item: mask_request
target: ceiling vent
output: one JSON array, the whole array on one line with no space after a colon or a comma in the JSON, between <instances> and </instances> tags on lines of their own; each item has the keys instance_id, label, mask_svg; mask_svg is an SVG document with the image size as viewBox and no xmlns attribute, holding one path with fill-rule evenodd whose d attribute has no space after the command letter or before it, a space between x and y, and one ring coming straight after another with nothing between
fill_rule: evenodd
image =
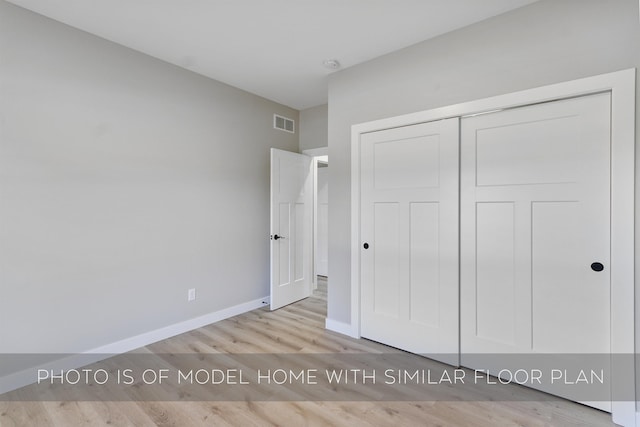
<instances>
[{"instance_id":1,"label":"ceiling vent","mask_svg":"<svg viewBox=\"0 0 640 427\"><path fill-rule=\"evenodd\" d=\"M291 133L295 133L295 124L294 120L281 116L274 114L274 128Z\"/></svg>"}]
</instances>

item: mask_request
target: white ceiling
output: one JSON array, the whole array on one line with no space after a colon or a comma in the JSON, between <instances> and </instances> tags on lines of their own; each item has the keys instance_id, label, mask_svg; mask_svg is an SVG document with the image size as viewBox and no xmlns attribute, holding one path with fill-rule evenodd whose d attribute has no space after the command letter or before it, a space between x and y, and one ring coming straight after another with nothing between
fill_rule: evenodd
<instances>
[{"instance_id":1,"label":"white ceiling","mask_svg":"<svg viewBox=\"0 0 640 427\"><path fill-rule=\"evenodd\" d=\"M80 29L171 63L297 109L303 109L327 102L327 76L333 71L322 67L323 59L336 58L346 68L393 51L531 3L536 0L7 0L12 3Z\"/></svg>"}]
</instances>

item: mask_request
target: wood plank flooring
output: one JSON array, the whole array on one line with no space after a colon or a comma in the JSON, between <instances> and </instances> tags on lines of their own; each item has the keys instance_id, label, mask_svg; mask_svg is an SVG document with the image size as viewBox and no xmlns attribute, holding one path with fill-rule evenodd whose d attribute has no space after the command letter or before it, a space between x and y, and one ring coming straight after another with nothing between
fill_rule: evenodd
<instances>
[{"instance_id":1,"label":"wood plank flooring","mask_svg":"<svg viewBox=\"0 0 640 427\"><path fill-rule=\"evenodd\" d=\"M363 401L354 402L298 401L285 402L157 401L37 402L22 401L0 402L0 427L24 426L299 426L592 426L612 426L610 415L575 403L559 399L550 401L491 401L487 398L463 401L373 402ZM324 323L326 312L326 282L322 282L312 297L273 312L265 308L246 313L154 344L139 350L156 354L181 353L382 353L389 351L385 346L365 340L356 340L325 330ZM517 386L515 392L525 395L539 392ZM27 387L11 393L18 396L29 391ZM500 396L490 396L495 400Z\"/></svg>"}]
</instances>

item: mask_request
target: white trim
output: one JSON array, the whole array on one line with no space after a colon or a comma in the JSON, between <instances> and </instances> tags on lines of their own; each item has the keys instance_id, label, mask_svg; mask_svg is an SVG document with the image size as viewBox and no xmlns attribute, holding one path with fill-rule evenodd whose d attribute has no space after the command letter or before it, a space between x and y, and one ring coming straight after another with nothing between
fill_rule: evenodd
<instances>
[{"instance_id":1,"label":"white trim","mask_svg":"<svg viewBox=\"0 0 640 427\"><path fill-rule=\"evenodd\" d=\"M635 192L635 70L628 70L627 75L618 79L612 88L611 135L611 306L611 352L615 354L635 354ZM614 422L621 425L633 425L630 414L636 413L636 402L615 401L615 395L627 396L635 394L637 400L635 377L635 361L626 357L612 366L612 414Z\"/></svg>"},{"instance_id":2,"label":"white trim","mask_svg":"<svg viewBox=\"0 0 640 427\"><path fill-rule=\"evenodd\" d=\"M328 147L320 147L322 148L318 148L303 150L302 153L303 154L313 157L326 156L328 156L329 152L328 151Z\"/></svg>"},{"instance_id":3,"label":"white trim","mask_svg":"<svg viewBox=\"0 0 640 427\"><path fill-rule=\"evenodd\" d=\"M359 338L356 333L352 325L344 322L340 322L332 319L326 318L325 321L325 329L345 335L355 338Z\"/></svg>"},{"instance_id":4,"label":"white trim","mask_svg":"<svg viewBox=\"0 0 640 427\"><path fill-rule=\"evenodd\" d=\"M611 184L611 303L615 310L611 310L611 353L632 355L635 350L634 248L635 156L635 68L498 96L360 124L353 125L351 133L351 322L350 329L355 337L360 337L360 238L359 234L360 212L360 135L364 133L420 123L549 101L602 92L612 92L612 118L611 153L612 157ZM619 424L631 426L636 424L635 402L628 402L628 396L635 396L635 366L629 357L629 363L612 367L613 396L612 409L613 421ZM615 402L615 395L627 396Z\"/></svg>"},{"instance_id":5,"label":"white trim","mask_svg":"<svg viewBox=\"0 0 640 427\"><path fill-rule=\"evenodd\" d=\"M312 249L313 255L312 278L313 290L317 289L317 264L316 260L317 252L317 220L318 216L317 209L318 211L317 195L318 191L317 186L317 176L318 162L328 163L328 147L322 147L311 149L303 150L302 154L312 157L313 179L313 240Z\"/></svg>"},{"instance_id":6,"label":"white trim","mask_svg":"<svg viewBox=\"0 0 640 427\"><path fill-rule=\"evenodd\" d=\"M171 337L191 331L216 322L254 310L264 306L269 297L267 296L191 319L128 338L81 353L64 357L36 367L26 369L0 378L0 395L37 382L37 369L45 369L57 371L62 370L78 369L89 364L97 362L119 354L126 353Z\"/></svg>"},{"instance_id":7,"label":"white trim","mask_svg":"<svg viewBox=\"0 0 640 427\"><path fill-rule=\"evenodd\" d=\"M316 290L318 286L317 280L317 276L318 230L318 157L313 155L312 159L313 195L312 218L312 224L313 228L312 237L312 286L313 290Z\"/></svg>"},{"instance_id":8,"label":"white trim","mask_svg":"<svg viewBox=\"0 0 640 427\"><path fill-rule=\"evenodd\" d=\"M61 370L65 371L73 369L78 369L84 366L104 360L112 355L98 354L89 354L83 353L66 357L31 368L25 369L21 371L4 376L0 378L0 394L10 392L37 382L37 372L39 369L50 370L57 372Z\"/></svg>"}]
</instances>

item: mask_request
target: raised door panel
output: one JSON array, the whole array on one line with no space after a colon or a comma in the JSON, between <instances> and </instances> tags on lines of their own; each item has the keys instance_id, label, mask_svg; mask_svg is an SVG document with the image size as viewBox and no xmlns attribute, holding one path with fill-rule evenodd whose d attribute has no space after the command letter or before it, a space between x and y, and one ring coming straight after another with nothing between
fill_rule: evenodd
<instances>
[{"instance_id":1,"label":"raised door panel","mask_svg":"<svg viewBox=\"0 0 640 427\"><path fill-rule=\"evenodd\" d=\"M361 330L362 336L402 349L423 354L454 364L458 362L458 240L458 119L445 120L366 134L362 136L361 151L361 245Z\"/></svg>"},{"instance_id":2,"label":"raised door panel","mask_svg":"<svg viewBox=\"0 0 640 427\"><path fill-rule=\"evenodd\" d=\"M309 296L311 292L311 284L313 232L312 211L313 199L311 165L311 158L303 155L276 149L271 149L271 304L271 309L276 309Z\"/></svg>"},{"instance_id":3,"label":"raised door panel","mask_svg":"<svg viewBox=\"0 0 640 427\"><path fill-rule=\"evenodd\" d=\"M495 355L489 364L495 372L506 359L496 356L504 353L529 354L553 354L559 366L578 366L582 359L574 354L610 354L610 285L609 262L610 240L610 94L599 94L501 111L462 119L461 133L461 358L463 365L475 368L487 368L475 362L473 354L486 353ZM610 402L603 401L592 405L608 411ZM595 262L602 263L604 271L593 271L590 265ZM547 391L563 394L542 386Z\"/></svg>"}]
</instances>

